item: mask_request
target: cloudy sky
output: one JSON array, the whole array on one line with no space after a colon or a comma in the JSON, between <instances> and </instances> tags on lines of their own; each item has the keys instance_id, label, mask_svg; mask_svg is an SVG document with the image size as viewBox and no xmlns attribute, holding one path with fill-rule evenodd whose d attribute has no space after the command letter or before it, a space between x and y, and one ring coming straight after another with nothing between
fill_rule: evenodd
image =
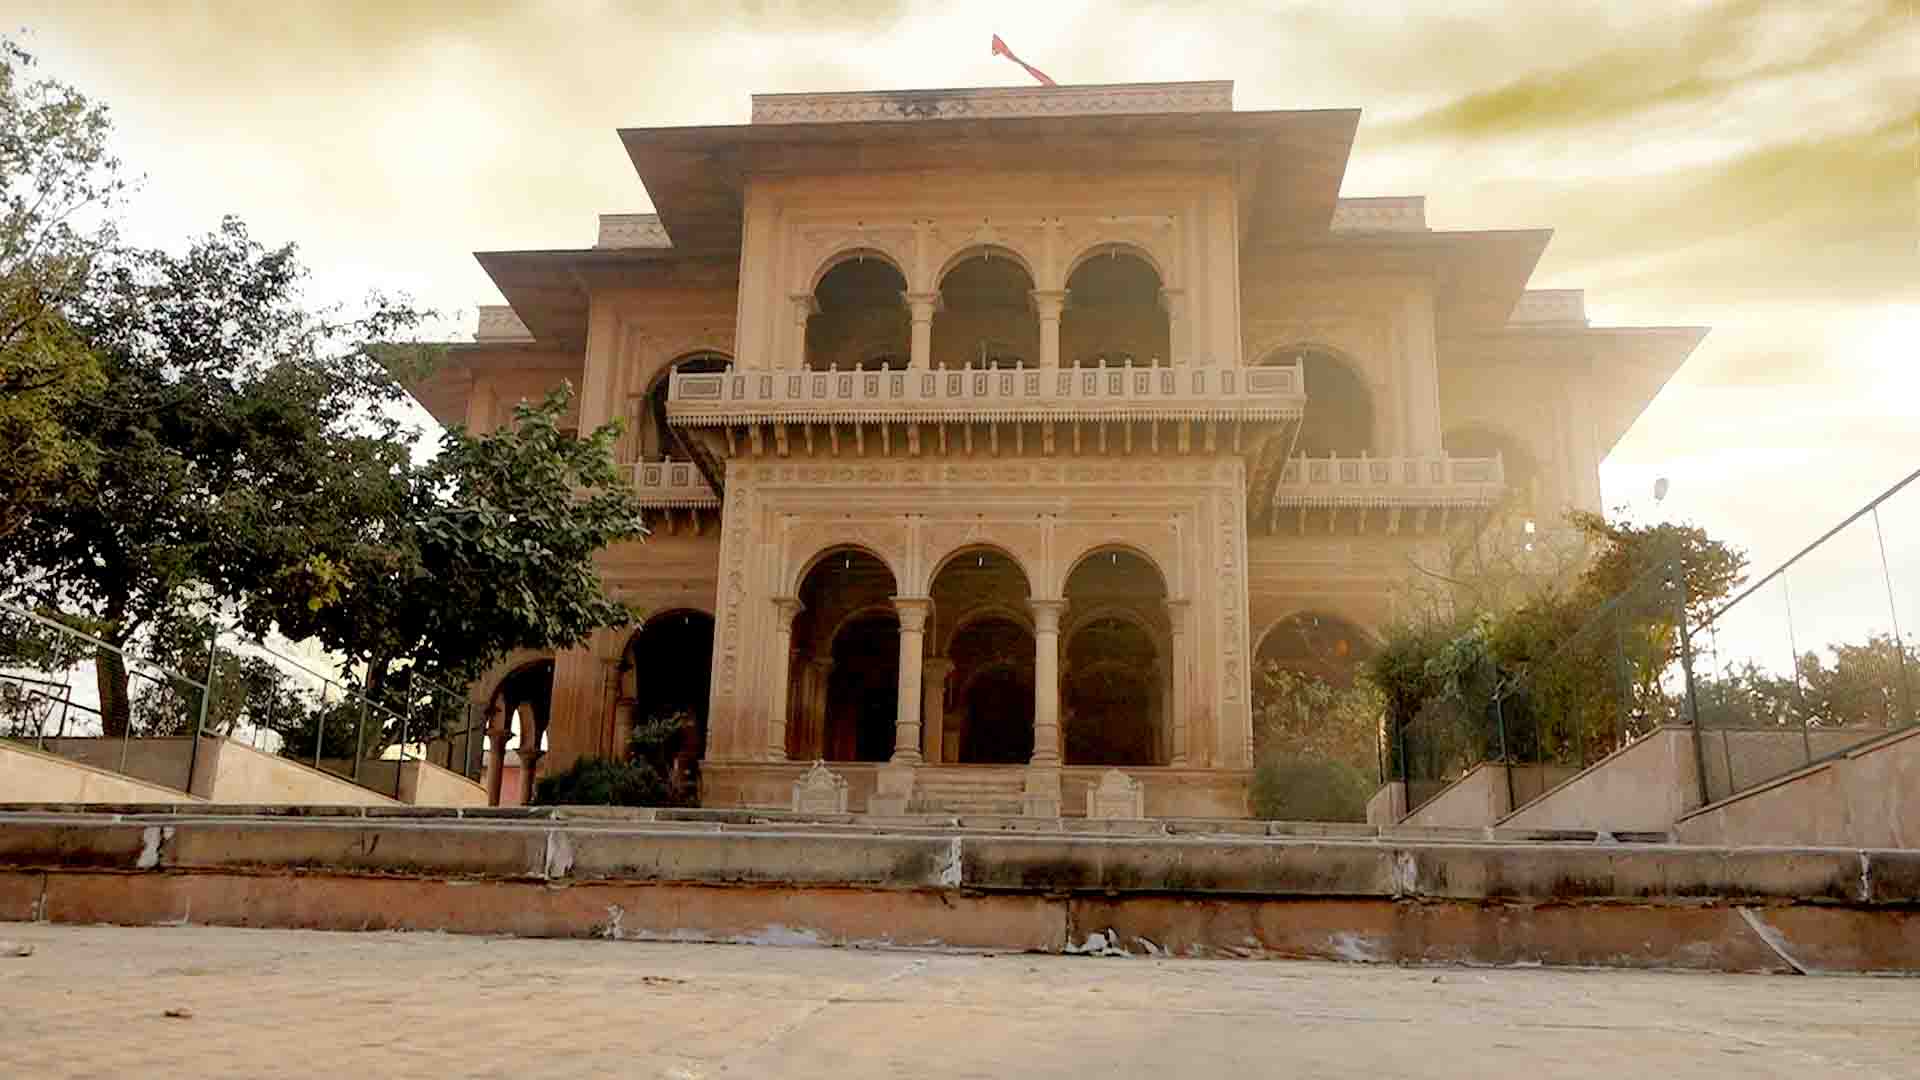
<instances>
[{"instance_id":1,"label":"cloudy sky","mask_svg":"<svg viewBox=\"0 0 1920 1080\"><path fill-rule=\"evenodd\" d=\"M397 287L451 313L499 300L469 251L590 245L596 213L648 208L613 131L618 126L746 122L750 92L1024 84L1025 75L987 51L992 32L1063 83L1231 78L1238 108L1360 107L1365 110L1345 195L1425 194L1435 228L1552 227L1557 231L1534 285L1585 288L1596 324L1709 324L1714 332L1616 450L1603 471L1609 503L1700 522L1770 566L1920 463L1920 20L1915 1L1534 3L1022 2L635 3L489 0L120 2L15 0L4 23L58 75L114 107L123 156L147 177L129 222L137 239L168 244L236 212L265 239L299 243L324 297ZM1920 624L1920 484L1884 522L1906 626ZM1828 607L1864 606L1875 590L1834 581ZM1670 477L1673 494L1657 509L1649 494L1656 476Z\"/></svg>"}]
</instances>

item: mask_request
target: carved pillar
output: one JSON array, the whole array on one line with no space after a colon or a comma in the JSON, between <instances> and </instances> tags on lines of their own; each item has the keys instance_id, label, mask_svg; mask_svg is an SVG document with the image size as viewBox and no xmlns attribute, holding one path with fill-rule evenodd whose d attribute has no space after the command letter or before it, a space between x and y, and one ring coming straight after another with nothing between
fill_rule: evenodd
<instances>
[{"instance_id":1,"label":"carved pillar","mask_svg":"<svg viewBox=\"0 0 1920 1080\"><path fill-rule=\"evenodd\" d=\"M533 804L537 783L538 764L546 756L546 752L538 749L536 743L536 748L530 749L523 745L518 752L522 767L520 805L526 806Z\"/></svg>"},{"instance_id":2,"label":"carved pillar","mask_svg":"<svg viewBox=\"0 0 1920 1080\"><path fill-rule=\"evenodd\" d=\"M804 369L806 365L807 328L812 315L818 312L819 308L815 297L810 293L796 293L789 296L793 306L794 330L793 358L790 365L793 369Z\"/></svg>"},{"instance_id":3,"label":"carved pillar","mask_svg":"<svg viewBox=\"0 0 1920 1080\"><path fill-rule=\"evenodd\" d=\"M826 740L826 724L831 672L834 662L831 657L816 657L808 663L813 676L809 698L806 704L806 745L810 748L809 752L815 759L824 759L829 756Z\"/></svg>"},{"instance_id":4,"label":"carved pillar","mask_svg":"<svg viewBox=\"0 0 1920 1080\"><path fill-rule=\"evenodd\" d=\"M1190 715L1188 637L1186 630L1190 601L1183 599L1168 599L1166 606L1171 631L1170 666L1172 676L1171 703L1172 752L1170 766L1187 766L1191 755L1189 719Z\"/></svg>"},{"instance_id":5,"label":"carved pillar","mask_svg":"<svg viewBox=\"0 0 1920 1080\"><path fill-rule=\"evenodd\" d=\"M1034 747L1031 763L1036 766L1058 766L1061 762L1059 710L1060 705L1059 623L1067 601L1059 599L1030 601L1030 607L1034 616L1035 668Z\"/></svg>"},{"instance_id":6,"label":"carved pillar","mask_svg":"<svg viewBox=\"0 0 1920 1080\"><path fill-rule=\"evenodd\" d=\"M1169 347L1170 355L1166 360L1171 365L1188 363L1190 349L1184 337L1186 332L1185 319L1185 290L1177 288L1162 288L1159 293L1159 300L1167 315L1169 332Z\"/></svg>"},{"instance_id":7,"label":"carved pillar","mask_svg":"<svg viewBox=\"0 0 1920 1080\"><path fill-rule=\"evenodd\" d=\"M632 736L636 719L637 702L636 698L621 696L615 702L613 721L611 756L617 760L624 760L627 756L627 748Z\"/></svg>"},{"instance_id":8,"label":"carved pillar","mask_svg":"<svg viewBox=\"0 0 1920 1080\"><path fill-rule=\"evenodd\" d=\"M497 704L490 704L485 712L487 745L486 758L486 781L488 805L499 806L503 789L506 746L510 733L506 726L502 711Z\"/></svg>"},{"instance_id":9,"label":"carved pillar","mask_svg":"<svg viewBox=\"0 0 1920 1080\"><path fill-rule=\"evenodd\" d=\"M938 310L940 297L939 292L914 293L904 293L910 311L911 329L909 368L926 370L931 368L931 326L934 314Z\"/></svg>"},{"instance_id":10,"label":"carved pillar","mask_svg":"<svg viewBox=\"0 0 1920 1080\"><path fill-rule=\"evenodd\" d=\"M791 677L791 638L792 622L803 606L798 598L790 596L773 597L775 612L775 640L772 655L782 670L771 674L769 681L772 695L768 705L767 730L764 753L766 759L772 761L786 761L786 724L788 716L788 696Z\"/></svg>"},{"instance_id":11,"label":"carved pillar","mask_svg":"<svg viewBox=\"0 0 1920 1080\"><path fill-rule=\"evenodd\" d=\"M922 762L920 743L921 739L923 642L926 619L931 601L926 597L894 596L893 603L899 618L899 668L897 690L896 741L891 763L898 765L916 765Z\"/></svg>"},{"instance_id":12,"label":"carved pillar","mask_svg":"<svg viewBox=\"0 0 1920 1080\"><path fill-rule=\"evenodd\" d=\"M936 657L925 661L922 688L922 724L921 741L924 760L937 764L943 760L944 715L946 681L954 667L950 659Z\"/></svg>"},{"instance_id":13,"label":"carved pillar","mask_svg":"<svg viewBox=\"0 0 1920 1080\"><path fill-rule=\"evenodd\" d=\"M1068 295L1067 290L1033 290L1029 294L1038 317L1039 331L1039 368L1052 369L1060 366L1060 322L1065 300Z\"/></svg>"}]
</instances>

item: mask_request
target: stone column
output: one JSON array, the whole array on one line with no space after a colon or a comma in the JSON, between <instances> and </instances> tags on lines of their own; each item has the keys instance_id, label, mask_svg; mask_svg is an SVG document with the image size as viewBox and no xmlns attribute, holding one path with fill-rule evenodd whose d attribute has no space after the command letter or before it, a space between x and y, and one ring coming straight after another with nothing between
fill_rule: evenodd
<instances>
[{"instance_id":1,"label":"stone column","mask_svg":"<svg viewBox=\"0 0 1920 1080\"><path fill-rule=\"evenodd\" d=\"M807 329L811 316L819 311L818 303L811 293L796 293L789 296L793 306L794 330L793 359L790 366L795 369L804 369L806 365L806 347Z\"/></svg>"},{"instance_id":2,"label":"stone column","mask_svg":"<svg viewBox=\"0 0 1920 1080\"><path fill-rule=\"evenodd\" d=\"M898 765L916 765L922 763L921 742L923 641L925 625L931 601L926 597L894 596L893 603L899 618L899 666L897 690L896 741L891 763Z\"/></svg>"},{"instance_id":3,"label":"stone column","mask_svg":"<svg viewBox=\"0 0 1920 1080\"><path fill-rule=\"evenodd\" d=\"M830 676L834 663L831 657L815 657L808 665L814 676L807 705L807 742L815 759L827 758L826 735L827 710L829 701Z\"/></svg>"},{"instance_id":4,"label":"stone column","mask_svg":"<svg viewBox=\"0 0 1920 1080\"><path fill-rule=\"evenodd\" d=\"M503 787L506 746L510 733L506 726L502 711L498 705L489 704L485 713L486 725L485 729L487 742L486 763L488 806L500 806Z\"/></svg>"},{"instance_id":5,"label":"stone column","mask_svg":"<svg viewBox=\"0 0 1920 1080\"><path fill-rule=\"evenodd\" d=\"M923 757L927 762L938 763L943 759L942 746L944 727L946 681L954 667L950 659L936 657L925 661L922 689L922 729L921 738Z\"/></svg>"},{"instance_id":6,"label":"stone column","mask_svg":"<svg viewBox=\"0 0 1920 1080\"><path fill-rule=\"evenodd\" d=\"M617 760L625 760L636 721L637 699L623 696L616 700L614 711L611 756Z\"/></svg>"},{"instance_id":7,"label":"stone column","mask_svg":"<svg viewBox=\"0 0 1920 1080\"><path fill-rule=\"evenodd\" d=\"M1159 294L1160 302L1167 315L1169 332L1169 357L1165 359L1169 365L1187 363L1189 350L1184 337L1186 330L1184 317L1185 311L1185 294L1183 289L1162 287Z\"/></svg>"},{"instance_id":8,"label":"stone column","mask_svg":"<svg viewBox=\"0 0 1920 1080\"><path fill-rule=\"evenodd\" d=\"M1170 668L1172 676L1171 705L1172 755L1169 764L1173 766L1188 766L1191 757L1189 717L1191 710L1188 685L1189 679L1188 637L1186 630L1190 601L1183 599L1168 599L1166 605L1170 628Z\"/></svg>"},{"instance_id":9,"label":"stone column","mask_svg":"<svg viewBox=\"0 0 1920 1080\"><path fill-rule=\"evenodd\" d=\"M786 724L788 716L788 700L791 677L791 632L794 619L803 606L796 596L778 596L773 598L775 610L775 639L772 655L781 666L781 670L770 675L771 696L768 706L766 741L763 753L767 761L786 761Z\"/></svg>"},{"instance_id":10,"label":"stone column","mask_svg":"<svg viewBox=\"0 0 1920 1080\"><path fill-rule=\"evenodd\" d=\"M1031 600L1030 607L1033 614L1036 653L1035 662L1034 750L1031 765L1058 767L1061 763L1059 710L1060 702L1059 629L1066 601L1061 599Z\"/></svg>"},{"instance_id":11,"label":"stone column","mask_svg":"<svg viewBox=\"0 0 1920 1080\"><path fill-rule=\"evenodd\" d=\"M904 293L910 312L911 330L909 368L927 371L931 366L931 325L933 317L939 306L940 294L936 292Z\"/></svg>"},{"instance_id":12,"label":"stone column","mask_svg":"<svg viewBox=\"0 0 1920 1080\"><path fill-rule=\"evenodd\" d=\"M520 805L527 806L533 804L538 778L537 774L540 761L546 756L546 752L535 748L531 750L524 746L518 752L522 765Z\"/></svg>"},{"instance_id":13,"label":"stone column","mask_svg":"<svg viewBox=\"0 0 1920 1080\"><path fill-rule=\"evenodd\" d=\"M1060 366L1060 322L1064 304L1068 295L1067 290L1032 290L1029 294L1038 318L1039 330L1039 368L1052 369Z\"/></svg>"}]
</instances>

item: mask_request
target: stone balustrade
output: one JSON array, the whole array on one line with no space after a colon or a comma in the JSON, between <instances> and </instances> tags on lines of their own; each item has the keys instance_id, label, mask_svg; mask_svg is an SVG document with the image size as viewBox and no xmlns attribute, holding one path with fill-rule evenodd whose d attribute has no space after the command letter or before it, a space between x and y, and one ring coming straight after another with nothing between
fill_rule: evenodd
<instances>
[{"instance_id":1,"label":"stone balustrade","mask_svg":"<svg viewBox=\"0 0 1920 1080\"><path fill-rule=\"evenodd\" d=\"M1331 508L1454 505L1483 505L1496 501L1505 488L1503 463L1499 457L1483 458L1436 456L1426 457L1342 458L1335 456L1324 458L1297 457L1281 463L1274 491L1275 506Z\"/></svg>"},{"instance_id":2,"label":"stone balustrade","mask_svg":"<svg viewBox=\"0 0 1920 1080\"><path fill-rule=\"evenodd\" d=\"M662 509L711 508L720 506L720 500L708 485L696 466L692 462L668 459L643 461L627 464L632 485L637 491L644 506Z\"/></svg>"},{"instance_id":3,"label":"stone balustrade","mask_svg":"<svg viewBox=\"0 0 1920 1080\"><path fill-rule=\"evenodd\" d=\"M673 375L668 410L671 423L688 427L773 423L1010 422L1027 421L1288 421L1301 417L1306 400L1302 369L1296 364L1248 368L1213 366L1019 369L860 370L738 370L721 373L680 373Z\"/></svg>"}]
</instances>

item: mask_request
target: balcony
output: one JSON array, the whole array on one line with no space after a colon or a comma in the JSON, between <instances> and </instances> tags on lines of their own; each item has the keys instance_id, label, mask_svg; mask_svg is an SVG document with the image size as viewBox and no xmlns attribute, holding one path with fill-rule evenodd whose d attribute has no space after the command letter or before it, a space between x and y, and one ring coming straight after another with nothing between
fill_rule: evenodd
<instances>
[{"instance_id":1,"label":"balcony","mask_svg":"<svg viewBox=\"0 0 1920 1080\"><path fill-rule=\"evenodd\" d=\"M641 503L649 509L676 510L696 510L720 507L720 499L707 484L694 464L687 461L667 459L635 462L622 466L630 471L630 483L639 495Z\"/></svg>"},{"instance_id":2,"label":"balcony","mask_svg":"<svg viewBox=\"0 0 1920 1080\"><path fill-rule=\"evenodd\" d=\"M686 427L956 423L1219 421L1245 423L1298 421L1306 400L1302 373L1298 364L1248 368L1226 367L1147 367L821 371L732 371L718 374L678 373L673 376L668 407L670 423Z\"/></svg>"},{"instance_id":3,"label":"balcony","mask_svg":"<svg viewBox=\"0 0 1920 1080\"><path fill-rule=\"evenodd\" d=\"M1272 533L1287 519L1296 521L1301 532L1351 530L1363 532L1378 524L1388 533L1442 529L1456 522L1478 520L1475 512L1495 505L1507 490L1501 458L1435 457L1290 458L1279 464L1268 501L1267 528Z\"/></svg>"}]
</instances>

